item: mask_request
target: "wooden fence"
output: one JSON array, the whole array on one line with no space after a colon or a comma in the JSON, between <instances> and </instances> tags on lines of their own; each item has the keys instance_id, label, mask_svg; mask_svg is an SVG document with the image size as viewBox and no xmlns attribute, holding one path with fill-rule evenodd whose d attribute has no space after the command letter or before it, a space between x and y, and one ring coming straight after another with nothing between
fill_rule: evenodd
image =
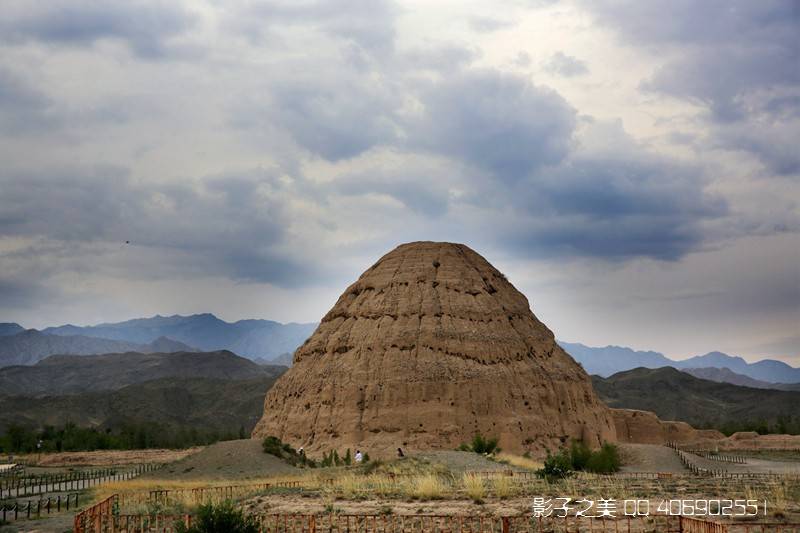
<instances>
[{"instance_id":1,"label":"wooden fence","mask_svg":"<svg viewBox=\"0 0 800 533\"><path fill-rule=\"evenodd\" d=\"M49 514L77 508L79 504L79 493L69 494L28 501L23 503L17 502L0 504L0 521L5 522L22 518L38 518L45 514Z\"/></svg>"},{"instance_id":2,"label":"wooden fence","mask_svg":"<svg viewBox=\"0 0 800 533\"><path fill-rule=\"evenodd\" d=\"M698 449L682 449L682 451L702 457L710 460L738 464L746 464L747 462L744 456L720 453L714 451Z\"/></svg>"},{"instance_id":3,"label":"wooden fence","mask_svg":"<svg viewBox=\"0 0 800 533\"><path fill-rule=\"evenodd\" d=\"M55 492L60 492L80 490L88 488L104 482L113 481L122 481L134 478L144 473L156 470L163 465L157 464L141 464L129 469L121 470L108 468L58 474L33 475L0 482L0 499L33 496Z\"/></svg>"},{"instance_id":4,"label":"wooden fence","mask_svg":"<svg viewBox=\"0 0 800 533\"><path fill-rule=\"evenodd\" d=\"M442 515L359 515L330 513L316 515L294 514L254 514L260 533L445 533L735 533L800 533L800 525L774 522L723 523L690 517L676 516L623 517L607 519L573 516L561 518L524 515L505 517L476 515L464 516ZM178 523L189 527L195 519L192 515L125 515L109 512L95 514L75 525L74 533L172 533ZM106 505L107 510L113 507L112 502Z\"/></svg>"},{"instance_id":5,"label":"wooden fence","mask_svg":"<svg viewBox=\"0 0 800 533\"><path fill-rule=\"evenodd\" d=\"M341 533L426 533L430 532L491 533L573 533L581 532L608 533L680 533L680 518L676 516L638 517L625 517L614 519L602 519L572 516L561 518L524 515L505 517L475 515L471 516L436 515L359 515L330 513L315 515L293 514L254 514L260 533L314 533L318 532ZM81 523L75 522L74 533L132 533L137 532L172 533L178 523L190 526L195 518L191 515L118 515L107 513L85 518Z\"/></svg>"}]
</instances>

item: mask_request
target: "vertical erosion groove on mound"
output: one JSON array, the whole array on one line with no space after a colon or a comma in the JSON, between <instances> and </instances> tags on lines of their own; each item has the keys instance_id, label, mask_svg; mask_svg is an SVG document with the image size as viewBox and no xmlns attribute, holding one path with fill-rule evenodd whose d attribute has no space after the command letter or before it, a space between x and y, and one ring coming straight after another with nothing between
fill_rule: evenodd
<instances>
[{"instance_id":1,"label":"vertical erosion groove on mound","mask_svg":"<svg viewBox=\"0 0 800 533\"><path fill-rule=\"evenodd\" d=\"M419 242L402 245L384 256L344 292L311 337L296 351L293 366L267 394L263 417L253 432L255 437L271 435L312 452L359 447L381 456L401 447L412 449L451 448L471 439L476 433L499 437L503 448L513 451L554 449L571 438L583 438L592 444L615 439L614 424L608 408L597 399L585 371L556 344L553 333L533 316L526 298L501 273L466 245L447 243Z\"/></svg>"}]
</instances>

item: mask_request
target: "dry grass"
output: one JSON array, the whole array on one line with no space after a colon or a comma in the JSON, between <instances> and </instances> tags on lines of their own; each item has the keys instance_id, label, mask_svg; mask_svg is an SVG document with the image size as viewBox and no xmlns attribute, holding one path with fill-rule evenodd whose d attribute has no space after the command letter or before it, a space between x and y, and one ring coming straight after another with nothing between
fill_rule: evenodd
<instances>
[{"instance_id":1,"label":"dry grass","mask_svg":"<svg viewBox=\"0 0 800 533\"><path fill-rule=\"evenodd\" d=\"M462 481L464 488L469 498L475 501L480 501L486 496L486 489L482 478L478 476L465 473L463 476Z\"/></svg>"},{"instance_id":2,"label":"dry grass","mask_svg":"<svg viewBox=\"0 0 800 533\"><path fill-rule=\"evenodd\" d=\"M119 466L152 463L166 464L176 461L199 452L204 447L194 447L180 450L160 449L130 450L105 450L32 454L21 454L18 459L34 465L48 467L109 466Z\"/></svg>"},{"instance_id":3,"label":"dry grass","mask_svg":"<svg viewBox=\"0 0 800 533\"><path fill-rule=\"evenodd\" d=\"M492 486L494 494L501 499L507 499L517 494L517 487L511 477L505 476L497 476L492 481Z\"/></svg>"},{"instance_id":4,"label":"dry grass","mask_svg":"<svg viewBox=\"0 0 800 533\"><path fill-rule=\"evenodd\" d=\"M496 456L496 460L516 467L528 470L537 470L543 467L543 463L525 457L503 452Z\"/></svg>"},{"instance_id":5,"label":"dry grass","mask_svg":"<svg viewBox=\"0 0 800 533\"><path fill-rule=\"evenodd\" d=\"M789 494L787 485L785 483L777 482L770 485L767 499L771 506L771 513L777 518L782 518L786 516L787 511L789 504Z\"/></svg>"},{"instance_id":6,"label":"dry grass","mask_svg":"<svg viewBox=\"0 0 800 533\"><path fill-rule=\"evenodd\" d=\"M314 476L306 474L301 476L265 478L249 480L245 482L210 480L137 479L103 484L92 489L92 500L96 502L115 494L120 495L121 503L126 511L149 513L171 510L176 512L185 509L193 508L203 503L218 503L230 497L237 499L250 497L264 491L259 485L268 484L274 485L283 482L298 481L302 487L310 488L317 485ZM151 491L168 490L171 491L160 504L147 502ZM228 491L212 490L222 487L235 487ZM201 492L192 492L193 489L212 489Z\"/></svg>"},{"instance_id":7,"label":"dry grass","mask_svg":"<svg viewBox=\"0 0 800 533\"><path fill-rule=\"evenodd\" d=\"M405 481L405 491L408 496L421 499L422 500L441 499L446 492L448 492L448 487L440 476L432 474L426 474L422 475L408 477Z\"/></svg>"}]
</instances>

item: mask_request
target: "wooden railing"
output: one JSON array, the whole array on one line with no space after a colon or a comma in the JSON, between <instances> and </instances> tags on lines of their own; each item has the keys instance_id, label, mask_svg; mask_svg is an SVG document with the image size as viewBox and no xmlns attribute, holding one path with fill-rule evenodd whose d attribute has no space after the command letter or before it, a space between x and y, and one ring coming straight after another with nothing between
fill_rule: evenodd
<instances>
[{"instance_id":1,"label":"wooden railing","mask_svg":"<svg viewBox=\"0 0 800 533\"><path fill-rule=\"evenodd\" d=\"M711 460L715 461L739 464L746 464L747 462L745 457L736 455L726 454L721 454L714 451L693 449L683 449L683 451Z\"/></svg>"},{"instance_id":2,"label":"wooden railing","mask_svg":"<svg viewBox=\"0 0 800 533\"><path fill-rule=\"evenodd\" d=\"M49 515L49 514L77 508L79 503L79 493L60 495L54 497L50 497L24 502L16 502L0 504L0 522L5 522L22 518L39 518L44 514Z\"/></svg>"},{"instance_id":3,"label":"wooden railing","mask_svg":"<svg viewBox=\"0 0 800 533\"><path fill-rule=\"evenodd\" d=\"M577 531L642 533L657 531L661 533L680 533L680 519L676 516L640 517L622 517L614 519L604 519L570 516L562 518L522 515L505 517L476 515L459 516L449 515L396 515L392 514L362 515L329 513L316 515L296 514L254 514L260 533L285 533L348 532L371 533L408 532L421 533L438 532L489 533L573 533ZM191 525L194 519L192 515L117 515L110 513L96 515L84 525L76 524L75 533L103 533L107 532L124 533L140 532L167 533L174 531L176 524Z\"/></svg>"},{"instance_id":4,"label":"wooden railing","mask_svg":"<svg viewBox=\"0 0 800 533\"><path fill-rule=\"evenodd\" d=\"M113 469L109 468L59 474L49 474L20 477L0 482L0 499L9 498L16 498L58 492L81 490L109 481L122 481L134 478L144 473L156 470L163 465L157 464L142 464L125 470Z\"/></svg>"}]
</instances>

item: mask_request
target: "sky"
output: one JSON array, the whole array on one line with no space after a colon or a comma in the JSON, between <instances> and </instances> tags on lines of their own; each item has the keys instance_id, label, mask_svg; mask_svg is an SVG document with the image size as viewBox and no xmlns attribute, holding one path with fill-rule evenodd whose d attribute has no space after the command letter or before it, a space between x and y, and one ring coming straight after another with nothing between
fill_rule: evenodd
<instances>
[{"instance_id":1,"label":"sky","mask_svg":"<svg viewBox=\"0 0 800 533\"><path fill-rule=\"evenodd\" d=\"M37 328L64 323L87 324L144 316L212 312L226 320L253 318L317 322L351 281L395 245L419 239L466 243L506 274L559 339L596 346L612 344L659 351L678 358L719 350L752 360L772 356L800 366L800 6L796 1L678 0L471 1L303 0L3 0L0 27L0 320Z\"/></svg>"}]
</instances>

